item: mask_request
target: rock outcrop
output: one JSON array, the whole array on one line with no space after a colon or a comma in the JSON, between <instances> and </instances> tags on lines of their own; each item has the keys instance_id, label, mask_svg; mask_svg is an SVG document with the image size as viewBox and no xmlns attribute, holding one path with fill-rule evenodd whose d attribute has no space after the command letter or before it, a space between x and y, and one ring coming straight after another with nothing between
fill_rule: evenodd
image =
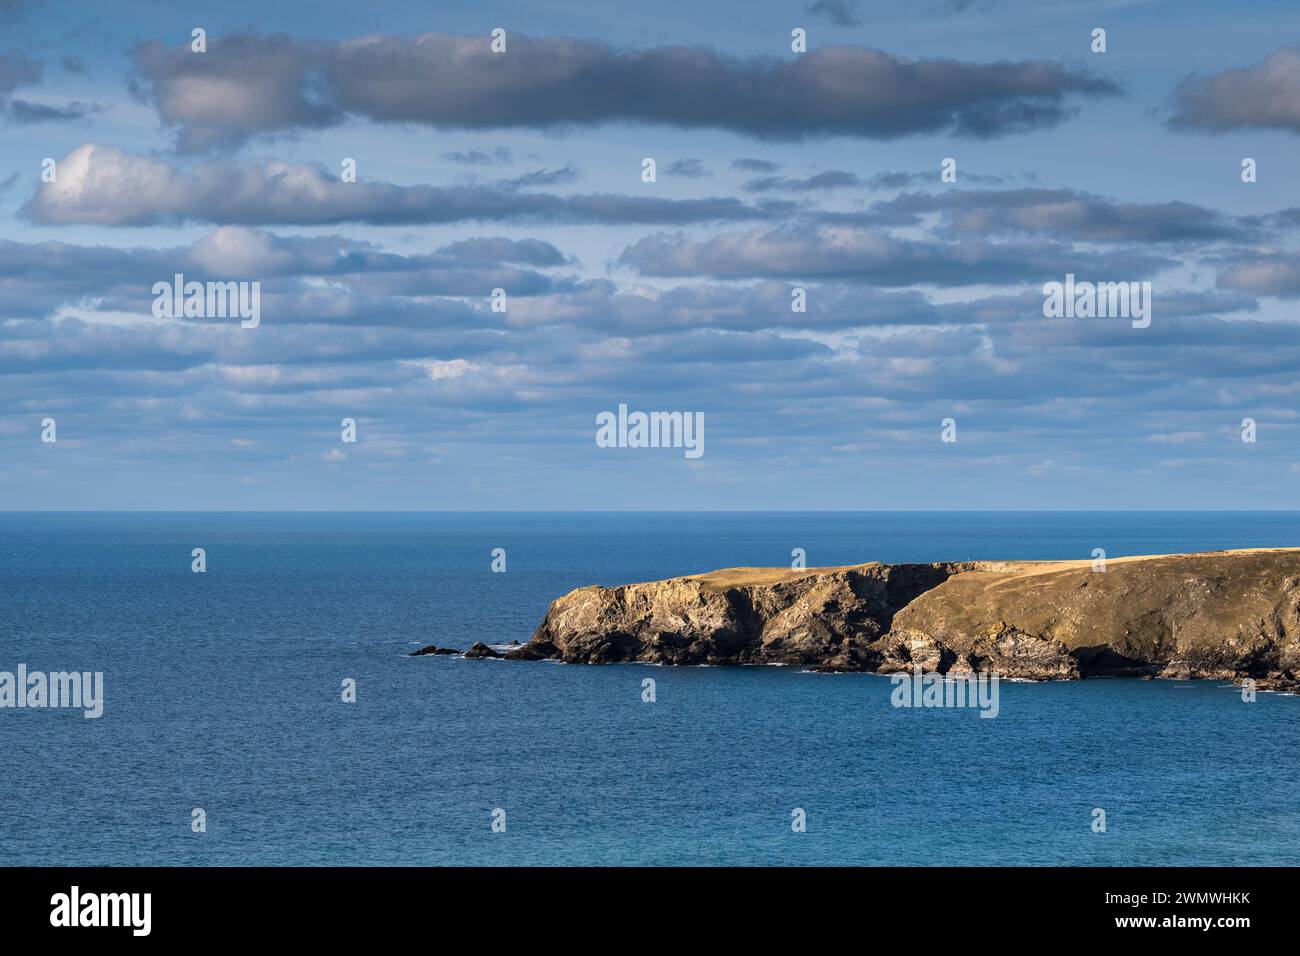
<instances>
[{"instance_id":1,"label":"rock outcrop","mask_svg":"<svg viewBox=\"0 0 1300 956\"><path fill-rule=\"evenodd\" d=\"M649 583L578 589L554 601L530 642L504 655L509 658L589 663L632 661L677 664L782 664L832 671L893 672L917 666L938 671L994 670L1007 678L1050 679L1129 675L1171 678L1258 679L1261 687L1294 688L1300 668L1300 548L1110 559L1102 573L1086 561L968 562L858 566L797 570L740 568Z\"/></svg>"}]
</instances>

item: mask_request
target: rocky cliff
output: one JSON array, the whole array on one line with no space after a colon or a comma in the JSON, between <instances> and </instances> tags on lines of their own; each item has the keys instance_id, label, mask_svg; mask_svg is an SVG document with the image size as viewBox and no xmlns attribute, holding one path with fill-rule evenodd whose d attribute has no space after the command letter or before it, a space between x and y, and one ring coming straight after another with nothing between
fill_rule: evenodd
<instances>
[{"instance_id":1,"label":"rocky cliff","mask_svg":"<svg viewBox=\"0 0 1300 956\"><path fill-rule=\"evenodd\" d=\"M632 661L678 664L783 664L833 671L892 672L916 666L941 671L995 670L1006 678L1053 679L1124 675L1176 678L1256 679L1261 687L1294 689L1300 668L1300 549L1274 549L1111 559L1100 572L1089 562L974 562L856 566L797 570L740 568L649 583L578 589L554 601L530 643L506 654L507 658L592 663Z\"/></svg>"}]
</instances>

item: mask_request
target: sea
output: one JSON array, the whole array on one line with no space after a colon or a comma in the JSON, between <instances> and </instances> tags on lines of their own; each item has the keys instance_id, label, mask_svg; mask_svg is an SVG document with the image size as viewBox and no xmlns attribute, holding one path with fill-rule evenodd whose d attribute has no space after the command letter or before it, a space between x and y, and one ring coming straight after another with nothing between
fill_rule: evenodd
<instances>
[{"instance_id":1,"label":"sea","mask_svg":"<svg viewBox=\"0 0 1300 956\"><path fill-rule=\"evenodd\" d=\"M1070 559L1247 547L1300 545L1300 513L12 513L0 514L0 672L103 672L103 716L89 719L78 709L0 708L0 865L1297 865L1300 855L1300 696L1261 692L1252 704L1227 682L1113 679L1044 683L1002 682L996 719L972 709L895 709L887 676L814 674L796 668L591 665L407 656L417 647L527 642L553 599L576 587L650 580L734 566L788 566L797 547L810 565L981 559ZM203 549L205 571L196 574L194 549Z\"/></svg>"}]
</instances>

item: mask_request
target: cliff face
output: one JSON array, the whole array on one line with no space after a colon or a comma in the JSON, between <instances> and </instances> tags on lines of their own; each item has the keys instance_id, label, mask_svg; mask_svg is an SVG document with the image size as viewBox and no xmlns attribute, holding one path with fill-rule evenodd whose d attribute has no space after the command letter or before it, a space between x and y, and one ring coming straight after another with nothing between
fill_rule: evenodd
<instances>
[{"instance_id":1,"label":"cliff face","mask_svg":"<svg viewBox=\"0 0 1300 956\"><path fill-rule=\"evenodd\" d=\"M1100 675L1137 675L1176 678L1256 678L1262 687L1293 686L1300 669L1300 548L1110 559L1104 572L1093 572L1090 562L981 562L860 566L803 570L741 569L610 588L584 587L554 601L531 642L506 657L593 663L633 661L679 664L785 664L826 670L891 672L921 666L942 672L992 669L1009 678L1066 679Z\"/></svg>"}]
</instances>

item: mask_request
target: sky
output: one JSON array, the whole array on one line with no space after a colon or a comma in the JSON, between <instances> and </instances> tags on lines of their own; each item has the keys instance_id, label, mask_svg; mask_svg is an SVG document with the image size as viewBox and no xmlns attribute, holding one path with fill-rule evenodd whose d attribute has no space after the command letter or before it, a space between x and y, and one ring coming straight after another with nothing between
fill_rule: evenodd
<instances>
[{"instance_id":1,"label":"sky","mask_svg":"<svg viewBox=\"0 0 1300 956\"><path fill-rule=\"evenodd\" d=\"M589 2L355 3L0 0L0 510L978 510L1296 509L1300 470L1299 179L1300 7L1285 3L1132 2L811 0L627 5ZM597 444L597 417L619 407L702 416L705 453ZM259 283L260 321L158 314L154 286L179 274L189 281ZM1150 282L1151 320L1044 316L1045 283Z\"/></svg>"}]
</instances>

